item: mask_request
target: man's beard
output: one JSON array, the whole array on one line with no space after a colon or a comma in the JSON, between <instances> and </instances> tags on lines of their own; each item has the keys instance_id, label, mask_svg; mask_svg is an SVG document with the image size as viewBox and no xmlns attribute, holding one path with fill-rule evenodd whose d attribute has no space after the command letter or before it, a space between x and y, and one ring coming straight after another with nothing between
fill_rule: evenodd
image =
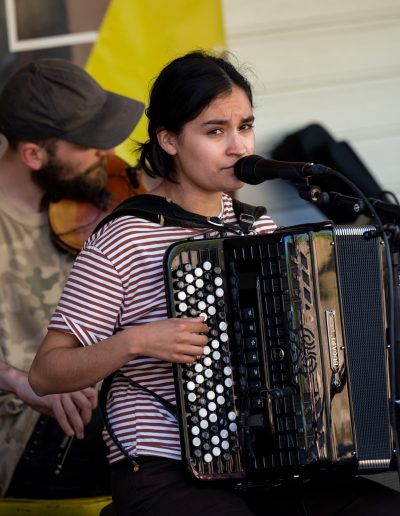
<instances>
[{"instance_id":1,"label":"man's beard","mask_svg":"<svg viewBox=\"0 0 400 516\"><path fill-rule=\"evenodd\" d=\"M32 179L45 193L46 201L58 202L61 199L70 199L80 201L88 201L102 208L107 202L109 195L106 189L108 174L106 166L106 158L102 158L98 162L71 179L64 179L71 171L76 175L76 171L69 166L62 163L55 157L49 157L48 164L39 170L32 172Z\"/></svg>"}]
</instances>

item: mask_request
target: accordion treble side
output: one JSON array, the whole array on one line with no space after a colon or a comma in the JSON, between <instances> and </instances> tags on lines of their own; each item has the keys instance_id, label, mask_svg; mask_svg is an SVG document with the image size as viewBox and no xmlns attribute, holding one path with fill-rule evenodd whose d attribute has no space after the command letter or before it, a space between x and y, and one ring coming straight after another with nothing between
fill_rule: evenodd
<instances>
[{"instance_id":1,"label":"accordion treble side","mask_svg":"<svg viewBox=\"0 0 400 516\"><path fill-rule=\"evenodd\" d=\"M343 468L349 472L386 470L391 463L393 446L390 424L385 305L383 282L383 246L380 239L364 239L364 233L371 227L335 226L324 223L286 228L267 235L184 241L170 247L165 256L166 282L170 315L176 317L194 317L203 314L210 328L209 340L202 356L189 365L174 364L174 375L183 458L190 473L203 480L231 479L253 481L312 476L322 470Z\"/></svg>"}]
</instances>

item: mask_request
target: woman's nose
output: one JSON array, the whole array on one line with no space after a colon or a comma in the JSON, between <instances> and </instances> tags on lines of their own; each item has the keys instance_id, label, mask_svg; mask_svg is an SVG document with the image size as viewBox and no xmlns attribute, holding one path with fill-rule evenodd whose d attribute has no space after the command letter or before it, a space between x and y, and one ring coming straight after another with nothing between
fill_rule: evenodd
<instances>
[{"instance_id":1,"label":"woman's nose","mask_svg":"<svg viewBox=\"0 0 400 516\"><path fill-rule=\"evenodd\" d=\"M246 155L248 152L248 150L242 137L239 133L235 132L234 132L231 137L229 141L228 149L227 149L229 154L240 156Z\"/></svg>"}]
</instances>

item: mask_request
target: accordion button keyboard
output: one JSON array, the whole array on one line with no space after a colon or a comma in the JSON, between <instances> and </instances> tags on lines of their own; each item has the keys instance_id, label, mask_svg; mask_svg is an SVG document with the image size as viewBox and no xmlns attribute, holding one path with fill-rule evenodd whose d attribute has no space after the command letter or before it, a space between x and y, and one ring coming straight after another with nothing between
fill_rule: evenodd
<instances>
[{"instance_id":1,"label":"accordion button keyboard","mask_svg":"<svg viewBox=\"0 0 400 516\"><path fill-rule=\"evenodd\" d=\"M185 263L178 267L174 274L178 281L174 282L177 316L194 317L203 316L209 326L208 343L203 350L203 355L192 364L182 365L182 386L186 403L187 421L192 437L188 443L193 447L192 454L199 462L199 469L221 467L221 461L229 466L234 457L238 457L239 449L237 417L233 393L233 374L230 357L229 330L225 308L226 304L224 284L221 267L212 265L211 260L203 260L200 256L195 258L193 264Z\"/></svg>"}]
</instances>

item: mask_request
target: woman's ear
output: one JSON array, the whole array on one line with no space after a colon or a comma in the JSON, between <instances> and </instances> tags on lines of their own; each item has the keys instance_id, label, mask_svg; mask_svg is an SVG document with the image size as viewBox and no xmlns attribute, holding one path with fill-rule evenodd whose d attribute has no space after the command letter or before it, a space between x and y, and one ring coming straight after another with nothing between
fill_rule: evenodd
<instances>
[{"instance_id":1,"label":"woman's ear","mask_svg":"<svg viewBox=\"0 0 400 516\"><path fill-rule=\"evenodd\" d=\"M0 160L5 155L9 147L9 144L7 139L5 135L1 133L0 134Z\"/></svg>"},{"instance_id":2,"label":"woman's ear","mask_svg":"<svg viewBox=\"0 0 400 516\"><path fill-rule=\"evenodd\" d=\"M165 129L159 129L157 132L157 137L159 144L164 151L171 155L175 155L177 151L176 150L176 144L177 138L175 133L170 132Z\"/></svg>"},{"instance_id":3,"label":"woman's ear","mask_svg":"<svg viewBox=\"0 0 400 516\"><path fill-rule=\"evenodd\" d=\"M19 146L18 150L21 159L29 168L33 170L40 170L47 161L46 152L43 148L36 144L31 142L22 142Z\"/></svg>"}]
</instances>

